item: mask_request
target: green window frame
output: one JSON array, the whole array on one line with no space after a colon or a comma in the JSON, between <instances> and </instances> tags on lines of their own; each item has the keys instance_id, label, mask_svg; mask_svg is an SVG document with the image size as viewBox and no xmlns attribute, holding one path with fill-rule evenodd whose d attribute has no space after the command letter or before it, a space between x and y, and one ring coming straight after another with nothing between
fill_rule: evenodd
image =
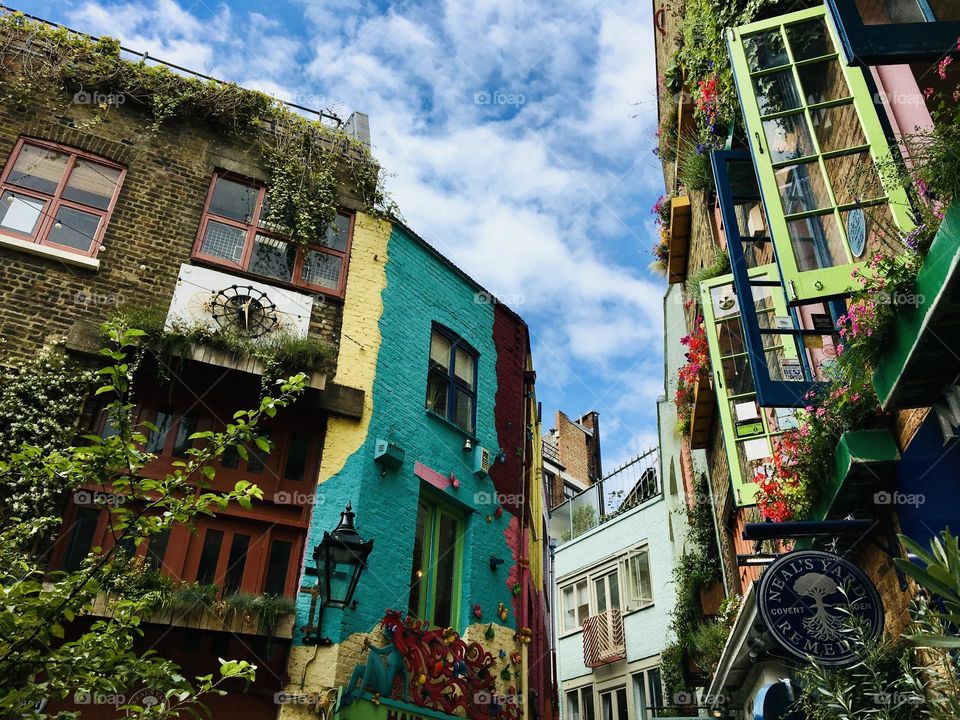
<instances>
[{"instance_id":1,"label":"green window frame","mask_svg":"<svg viewBox=\"0 0 960 720\"><path fill-rule=\"evenodd\" d=\"M756 465L765 463L772 451L771 440L795 424L792 408L759 407L741 317L742 310L734 288L733 274L727 274L701 283L701 305L713 372L716 398L730 473L734 502L737 507L754 505L757 487L753 480ZM781 289L771 286L754 288L754 308L761 327L774 327L778 316L787 315L787 303ZM764 353L785 358L796 358L796 347L783 335L764 335ZM777 265L770 264L751 269L749 273L751 280L772 280L777 278Z\"/></svg>"},{"instance_id":2,"label":"green window frame","mask_svg":"<svg viewBox=\"0 0 960 720\"><path fill-rule=\"evenodd\" d=\"M892 238L914 227L907 193L897 180L878 170L893 161L888 142L862 68L847 65L839 53L840 43L824 5L727 30L734 75L778 261L791 302L839 296L853 290L852 270L880 248L896 249Z\"/></svg>"},{"instance_id":3,"label":"green window frame","mask_svg":"<svg viewBox=\"0 0 960 720\"><path fill-rule=\"evenodd\" d=\"M448 505L422 494L418 502L408 609L410 615L438 627L459 626L460 602L462 582L464 533L464 516Z\"/></svg>"}]
</instances>

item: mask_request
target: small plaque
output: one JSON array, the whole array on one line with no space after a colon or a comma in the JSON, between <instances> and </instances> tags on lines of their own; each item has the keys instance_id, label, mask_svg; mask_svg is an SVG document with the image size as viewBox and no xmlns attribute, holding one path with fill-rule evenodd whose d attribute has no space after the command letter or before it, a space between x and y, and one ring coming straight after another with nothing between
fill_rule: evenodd
<instances>
[{"instance_id":1,"label":"small plaque","mask_svg":"<svg viewBox=\"0 0 960 720\"><path fill-rule=\"evenodd\" d=\"M799 359L786 358L781 361L781 369L784 380L791 381L804 381L803 371Z\"/></svg>"},{"instance_id":2,"label":"small plaque","mask_svg":"<svg viewBox=\"0 0 960 720\"><path fill-rule=\"evenodd\" d=\"M836 330L835 325L831 316L827 314L812 314L810 315L814 330L820 331L831 334Z\"/></svg>"}]
</instances>

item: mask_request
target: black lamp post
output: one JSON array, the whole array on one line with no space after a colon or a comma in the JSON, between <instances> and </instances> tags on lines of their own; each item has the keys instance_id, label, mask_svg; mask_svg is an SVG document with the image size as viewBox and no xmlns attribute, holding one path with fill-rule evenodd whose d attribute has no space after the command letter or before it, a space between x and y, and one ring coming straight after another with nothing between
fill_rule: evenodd
<instances>
[{"instance_id":1,"label":"black lamp post","mask_svg":"<svg viewBox=\"0 0 960 720\"><path fill-rule=\"evenodd\" d=\"M327 606L343 608L350 604L362 572L366 566L366 561L373 547L373 540L366 541L361 538L354 527L355 514L349 502L337 527L331 532L325 531L321 543L314 548L313 557L315 567L306 567L305 574L317 577L317 583L309 587L302 587L300 591L312 595L308 624L302 628L304 645L331 645L332 641L319 635L322 625L323 609Z\"/></svg>"}]
</instances>

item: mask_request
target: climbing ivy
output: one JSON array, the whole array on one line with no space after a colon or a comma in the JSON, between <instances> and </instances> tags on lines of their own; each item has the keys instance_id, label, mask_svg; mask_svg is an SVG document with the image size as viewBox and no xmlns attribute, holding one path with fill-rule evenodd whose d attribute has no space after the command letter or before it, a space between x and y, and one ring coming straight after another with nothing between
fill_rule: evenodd
<instances>
[{"instance_id":1,"label":"climbing ivy","mask_svg":"<svg viewBox=\"0 0 960 720\"><path fill-rule=\"evenodd\" d=\"M198 123L214 131L248 143L257 150L269 178L269 222L288 231L293 239L303 243L323 241L337 213L339 189L344 182L350 185L366 211L378 217L396 217L396 205L383 189L383 171L366 147L338 130L301 116L268 95L230 83L181 75L165 66L123 59L119 41L107 37L96 40L60 27L54 27L29 20L21 12L0 13L0 101L15 108L28 109L58 96L68 104L80 93L93 102L96 115L86 126L100 122L120 104L147 112L152 120L147 133L155 134L179 121Z\"/></svg>"}]
</instances>

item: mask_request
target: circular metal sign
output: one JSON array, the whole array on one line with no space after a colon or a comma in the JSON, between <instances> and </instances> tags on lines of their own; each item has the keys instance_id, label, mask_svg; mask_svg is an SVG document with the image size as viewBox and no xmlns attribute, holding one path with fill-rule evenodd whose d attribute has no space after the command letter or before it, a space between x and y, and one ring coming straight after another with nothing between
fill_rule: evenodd
<instances>
[{"instance_id":1,"label":"circular metal sign","mask_svg":"<svg viewBox=\"0 0 960 720\"><path fill-rule=\"evenodd\" d=\"M847 230L848 242L852 255L856 258L861 257L865 251L867 231L867 219L863 208L854 208L848 212L847 219Z\"/></svg>"},{"instance_id":2,"label":"circular metal sign","mask_svg":"<svg viewBox=\"0 0 960 720\"><path fill-rule=\"evenodd\" d=\"M805 660L811 657L820 664L832 667L842 667L854 664L860 658L844 643L847 611L866 620L872 639L880 636L884 621L883 604L874 585L861 569L839 556L822 551L802 550L783 555L766 569L761 578L758 593L758 609L768 631L787 652L796 657Z\"/></svg>"}]
</instances>

